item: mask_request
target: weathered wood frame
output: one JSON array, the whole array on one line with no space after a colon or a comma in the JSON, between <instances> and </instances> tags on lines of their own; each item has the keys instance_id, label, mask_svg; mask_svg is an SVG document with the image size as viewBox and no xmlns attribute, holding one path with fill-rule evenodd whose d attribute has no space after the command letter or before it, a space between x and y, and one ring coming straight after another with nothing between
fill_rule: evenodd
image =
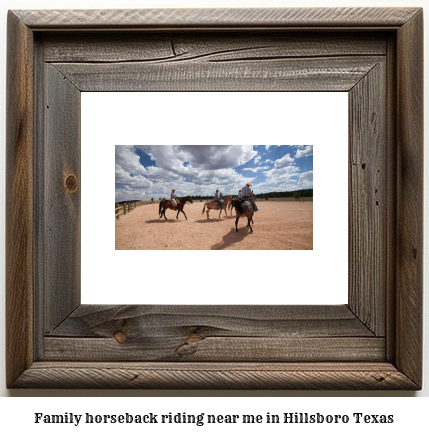
<instances>
[{"instance_id":1,"label":"weathered wood frame","mask_svg":"<svg viewBox=\"0 0 429 436\"><path fill-rule=\"evenodd\" d=\"M417 8L325 8L315 9L72 11L12 11L8 15L6 272L7 278L7 386L49 388L348 389L420 389L422 384L423 147L423 12ZM349 148L349 304L343 306L118 306L80 306L80 92L87 90L191 90L234 91L336 90L349 92L350 137ZM245 39L264 38L265 46L246 46ZM284 34L296 41L293 54L282 41ZM252 80L244 80L243 69L252 67ZM137 45L140 58L133 58L129 44ZM298 80L285 80L285 71L293 71ZM136 81L135 68L145 77ZM147 38L151 44L138 45ZM158 50L159 58L151 57Z\"/></svg>"}]
</instances>

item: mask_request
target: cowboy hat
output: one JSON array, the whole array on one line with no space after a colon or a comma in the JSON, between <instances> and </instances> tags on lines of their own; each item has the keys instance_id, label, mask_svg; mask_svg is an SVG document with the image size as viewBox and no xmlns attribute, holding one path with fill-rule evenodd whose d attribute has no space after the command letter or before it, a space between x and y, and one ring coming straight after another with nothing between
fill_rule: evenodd
<instances>
[{"instance_id":1,"label":"cowboy hat","mask_svg":"<svg viewBox=\"0 0 429 436\"><path fill-rule=\"evenodd\" d=\"M245 184L250 187L252 186L252 184L248 182L248 183Z\"/></svg>"},{"instance_id":2,"label":"cowboy hat","mask_svg":"<svg viewBox=\"0 0 429 436\"><path fill-rule=\"evenodd\" d=\"M175 191L175 189L172 189L172 191Z\"/></svg>"}]
</instances>

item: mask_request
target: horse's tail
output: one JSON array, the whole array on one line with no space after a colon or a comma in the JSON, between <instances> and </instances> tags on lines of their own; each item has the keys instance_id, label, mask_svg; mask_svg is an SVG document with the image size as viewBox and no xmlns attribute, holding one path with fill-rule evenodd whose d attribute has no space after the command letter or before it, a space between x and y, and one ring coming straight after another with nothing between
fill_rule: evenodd
<instances>
[{"instance_id":1,"label":"horse's tail","mask_svg":"<svg viewBox=\"0 0 429 436\"><path fill-rule=\"evenodd\" d=\"M205 208L206 204L205 202L203 209L202 214L205 212Z\"/></svg>"},{"instance_id":2,"label":"horse's tail","mask_svg":"<svg viewBox=\"0 0 429 436\"><path fill-rule=\"evenodd\" d=\"M240 214L244 214L244 208L242 204L239 200L235 200L233 205Z\"/></svg>"}]
</instances>

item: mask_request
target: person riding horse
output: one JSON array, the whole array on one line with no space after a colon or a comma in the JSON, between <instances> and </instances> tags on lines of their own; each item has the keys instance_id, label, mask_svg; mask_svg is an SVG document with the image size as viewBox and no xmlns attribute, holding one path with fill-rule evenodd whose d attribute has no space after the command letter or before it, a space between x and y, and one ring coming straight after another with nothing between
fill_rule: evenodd
<instances>
[{"instance_id":1,"label":"person riding horse","mask_svg":"<svg viewBox=\"0 0 429 436\"><path fill-rule=\"evenodd\" d=\"M257 212L259 210L254 200L254 198L252 190L249 188L253 185L252 184L248 182L242 189L241 192L242 192L242 196L241 201L247 200L251 201L254 209L254 212Z\"/></svg>"},{"instance_id":2,"label":"person riding horse","mask_svg":"<svg viewBox=\"0 0 429 436\"><path fill-rule=\"evenodd\" d=\"M175 193L175 189L172 189L170 202L174 209L172 210L177 210L177 195Z\"/></svg>"},{"instance_id":3,"label":"person riding horse","mask_svg":"<svg viewBox=\"0 0 429 436\"><path fill-rule=\"evenodd\" d=\"M214 201L218 203L220 207L221 211L222 210L222 206L223 202L220 196L219 191L217 188L215 195L214 196Z\"/></svg>"}]
</instances>

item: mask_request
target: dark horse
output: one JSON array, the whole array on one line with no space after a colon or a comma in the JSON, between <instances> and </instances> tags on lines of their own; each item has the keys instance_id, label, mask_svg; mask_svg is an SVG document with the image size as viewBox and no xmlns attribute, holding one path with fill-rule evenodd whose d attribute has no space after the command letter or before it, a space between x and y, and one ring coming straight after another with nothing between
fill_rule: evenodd
<instances>
[{"instance_id":1,"label":"dark horse","mask_svg":"<svg viewBox=\"0 0 429 436\"><path fill-rule=\"evenodd\" d=\"M236 211L236 219L235 223L236 227L236 231L238 231L237 224L239 219L242 215L247 217L248 220L247 227L249 227L251 232L253 232L253 230L250 224L251 221L253 224L253 215L254 213L253 206L250 201L246 200L245 199L242 203L239 199L235 199L233 200L232 201L232 207L234 207Z\"/></svg>"},{"instance_id":2,"label":"dark horse","mask_svg":"<svg viewBox=\"0 0 429 436\"><path fill-rule=\"evenodd\" d=\"M185 214L184 210L183 210L186 203L187 202L193 203L192 197L188 196L186 197L178 198L176 199L177 203L177 214L176 219L178 219L179 212L182 212L187 220L186 214ZM167 220L165 213L165 209L170 209L174 210L173 206L171 205L169 200L164 199L160 202L159 207L159 220L164 214L164 218Z\"/></svg>"}]
</instances>

